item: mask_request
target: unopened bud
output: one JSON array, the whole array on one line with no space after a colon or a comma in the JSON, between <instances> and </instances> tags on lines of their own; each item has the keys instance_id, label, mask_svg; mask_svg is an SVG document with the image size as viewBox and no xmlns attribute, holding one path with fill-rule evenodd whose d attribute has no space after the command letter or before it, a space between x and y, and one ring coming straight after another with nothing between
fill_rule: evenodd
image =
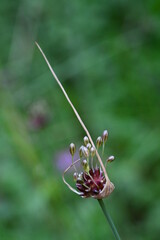
<instances>
[{"instance_id":1,"label":"unopened bud","mask_svg":"<svg viewBox=\"0 0 160 240\"><path fill-rule=\"evenodd\" d=\"M99 148L102 144L102 138L99 136L96 141L97 148Z\"/></svg>"},{"instance_id":2,"label":"unopened bud","mask_svg":"<svg viewBox=\"0 0 160 240\"><path fill-rule=\"evenodd\" d=\"M103 143L104 142L106 142L108 138L108 131L106 130L104 130L102 136Z\"/></svg>"},{"instance_id":3,"label":"unopened bud","mask_svg":"<svg viewBox=\"0 0 160 240\"><path fill-rule=\"evenodd\" d=\"M78 175L76 172L73 174L74 181L77 181Z\"/></svg>"},{"instance_id":4,"label":"unopened bud","mask_svg":"<svg viewBox=\"0 0 160 240\"><path fill-rule=\"evenodd\" d=\"M83 154L87 159L89 156L89 150L85 147L83 147Z\"/></svg>"},{"instance_id":5,"label":"unopened bud","mask_svg":"<svg viewBox=\"0 0 160 240\"><path fill-rule=\"evenodd\" d=\"M85 146L89 143L89 140L87 136L86 136L83 138Z\"/></svg>"},{"instance_id":6,"label":"unopened bud","mask_svg":"<svg viewBox=\"0 0 160 240\"><path fill-rule=\"evenodd\" d=\"M81 146L79 149L79 155L81 159L83 155L83 150L84 146Z\"/></svg>"},{"instance_id":7,"label":"unopened bud","mask_svg":"<svg viewBox=\"0 0 160 240\"><path fill-rule=\"evenodd\" d=\"M83 160L82 163L82 165L85 171L88 172L89 170L89 166L87 160Z\"/></svg>"},{"instance_id":8,"label":"unopened bud","mask_svg":"<svg viewBox=\"0 0 160 240\"><path fill-rule=\"evenodd\" d=\"M91 147L90 152L91 152L91 156L94 157L96 153L96 149L93 147Z\"/></svg>"},{"instance_id":9,"label":"unopened bud","mask_svg":"<svg viewBox=\"0 0 160 240\"><path fill-rule=\"evenodd\" d=\"M86 146L88 149L89 150L90 150L92 146L91 145L89 142Z\"/></svg>"},{"instance_id":10,"label":"unopened bud","mask_svg":"<svg viewBox=\"0 0 160 240\"><path fill-rule=\"evenodd\" d=\"M82 163L82 165L85 169L88 165L87 160L83 160Z\"/></svg>"},{"instance_id":11,"label":"unopened bud","mask_svg":"<svg viewBox=\"0 0 160 240\"><path fill-rule=\"evenodd\" d=\"M76 149L75 144L73 143L71 143L69 148L70 152L71 155L74 156Z\"/></svg>"},{"instance_id":12,"label":"unopened bud","mask_svg":"<svg viewBox=\"0 0 160 240\"><path fill-rule=\"evenodd\" d=\"M111 162L114 161L115 157L114 159L114 156L110 156L107 160L107 162Z\"/></svg>"}]
</instances>

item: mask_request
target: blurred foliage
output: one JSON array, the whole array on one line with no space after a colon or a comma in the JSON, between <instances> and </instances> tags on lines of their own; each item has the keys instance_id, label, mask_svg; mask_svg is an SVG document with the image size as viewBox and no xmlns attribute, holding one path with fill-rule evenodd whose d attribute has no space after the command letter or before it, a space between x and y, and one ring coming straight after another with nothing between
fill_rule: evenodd
<instances>
[{"instance_id":1,"label":"blurred foliage","mask_svg":"<svg viewBox=\"0 0 160 240\"><path fill-rule=\"evenodd\" d=\"M84 133L48 69L40 53L34 45L34 40L38 41L58 75L94 139L105 129L109 130L110 136L106 150L106 155L112 154L116 156L116 161L108 167L108 173L117 188L105 202L123 239L150 240L158 240L160 233L160 91L160 6L159 0L133 1L122 0L118 1L83 1L77 0L67 1L39 0L19 1L2 0L0 8L1 37L0 42L1 51L0 62L0 207L0 239L4 240L85 239L113 239L112 234L96 201L91 199L81 199L68 190L61 180L61 172L57 167L55 156L58 152L67 148L70 142L74 141L79 146ZM35 107L38 115L33 114Z\"/></svg>"}]
</instances>

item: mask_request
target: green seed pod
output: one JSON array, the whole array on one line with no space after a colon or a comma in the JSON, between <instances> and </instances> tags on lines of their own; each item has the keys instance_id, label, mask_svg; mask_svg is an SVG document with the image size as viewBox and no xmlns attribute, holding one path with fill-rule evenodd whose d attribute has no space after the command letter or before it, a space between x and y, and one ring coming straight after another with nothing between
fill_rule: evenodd
<instances>
[{"instance_id":1,"label":"green seed pod","mask_svg":"<svg viewBox=\"0 0 160 240\"><path fill-rule=\"evenodd\" d=\"M74 143L71 143L69 148L70 152L70 153L73 157L76 151L76 148Z\"/></svg>"},{"instance_id":2,"label":"green seed pod","mask_svg":"<svg viewBox=\"0 0 160 240\"><path fill-rule=\"evenodd\" d=\"M91 145L89 142L86 146L88 149L89 150L90 150L92 146Z\"/></svg>"},{"instance_id":3,"label":"green seed pod","mask_svg":"<svg viewBox=\"0 0 160 240\"><path fill-rule=\"evenodd\" d=\"M94 157L96 153L96 149L93 147L92 146L90 150L91 156L92 157Z\"/></svg>"},{"instance_id":4,"label":"green seed pod","mask_svg":"<svg viewBox=\"0 0 160 240\"><path fill-rule=\"evenodd\" d=\"M97 148L99 148L102 144L102 137L99 136L96 141Z\"/></svg>"},{"instance_id":5,"label":"green seed pod","mask_svg":"<svg viewBox=\"0 0 160 240\"><path fill-rule=\"evenodd\" d=\"M81 159L83 156L83 150L84 146L82 145L79 149L79 155Z\"/></svg>"},{"instance_id":6,"label":"green seed pod","mask_svg":"<svg viewBox=\"0 0 160 240\"><path fill-rule=\"evenodd\" d=\"M114 156L110 156L107 160L107 162L111 162L114 161L115 157L114 159Z\"/></svg>"},{"instance_id":7,"label":"green seed pod","mask_svg":"<svg viewBox=\"0 0 160 240\"><path fill-rule=\"evenodd\" d=\"M89 143L89 140L87 136L86 135L83 139L85 146Z\"/></svg>"},{"instance_id":8,"label":"green seed pod","mask_svg":"<svg viewBox=\"0 0 160 240\"><path fill-rule=\"evenodd\" d=\"M106 130L104 130L102 136L103 143L104 142L106 142L108 138L108 131Z\"/></svg>"},{"instance_id":9,"label":"green seed pod","mask_svg":"<svg viewBox=\"0 0 160 240\"><path fill-rule=\"evenodd\" d=\"M87 159L89 156L89 150L85 147L83 147L83 154Z\"/></svg>"}]
</instances>

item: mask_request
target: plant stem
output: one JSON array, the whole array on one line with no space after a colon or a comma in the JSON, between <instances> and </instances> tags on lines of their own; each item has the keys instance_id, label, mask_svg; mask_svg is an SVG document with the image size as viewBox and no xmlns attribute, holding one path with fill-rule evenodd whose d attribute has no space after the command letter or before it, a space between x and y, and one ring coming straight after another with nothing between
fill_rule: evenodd
<instances>
[{"instance_id":1,"label":"plant stem","mask_svg":"<svg viewBox=\"0 0 160 240\"><path fill-rule=\"evenodd\" d=\"M102 158L104 154L105 143L103 141L102 152Z\"/></svg>"},{"instance_id":2,"label":"plant stem","mask_svg":"<svg viewBox=\"0 0 160 240\"><path fill-rule=\"evenodd\" d=\"M103 201L102 199L98 199L98 201L103 212L110 226L115 237L115 239L120 240L120 237L116 228L113 222L111 217L107 211Z\"/></svg>"}]
</instances>

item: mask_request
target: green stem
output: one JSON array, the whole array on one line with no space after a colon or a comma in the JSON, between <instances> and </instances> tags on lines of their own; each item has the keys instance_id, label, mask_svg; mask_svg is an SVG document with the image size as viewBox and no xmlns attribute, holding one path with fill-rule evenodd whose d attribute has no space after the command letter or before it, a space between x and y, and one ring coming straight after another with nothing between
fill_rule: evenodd
<instances>
[{"instance_id":1,"label":"green stem","mask_svg":"<svg viewBox=\"0 0 160 240\"><path fill-rule=\"evenodd\" d=\"M102 151L102 158L104 154L105 142L103 142Z\"/></svg>"},{"instance_id":2,"label":"green stem","mask_svg":"<svg viewBox=\"0 0 160 240\"><path fill-rule=\"evenodd\" d=\"M113 222L111 217L107 211L103 201L102 199L98 199L98 201L103 212L110 226L115 237L115 239L120 240L120 237L116 228Z\"/></svg>"}]
</instances>

